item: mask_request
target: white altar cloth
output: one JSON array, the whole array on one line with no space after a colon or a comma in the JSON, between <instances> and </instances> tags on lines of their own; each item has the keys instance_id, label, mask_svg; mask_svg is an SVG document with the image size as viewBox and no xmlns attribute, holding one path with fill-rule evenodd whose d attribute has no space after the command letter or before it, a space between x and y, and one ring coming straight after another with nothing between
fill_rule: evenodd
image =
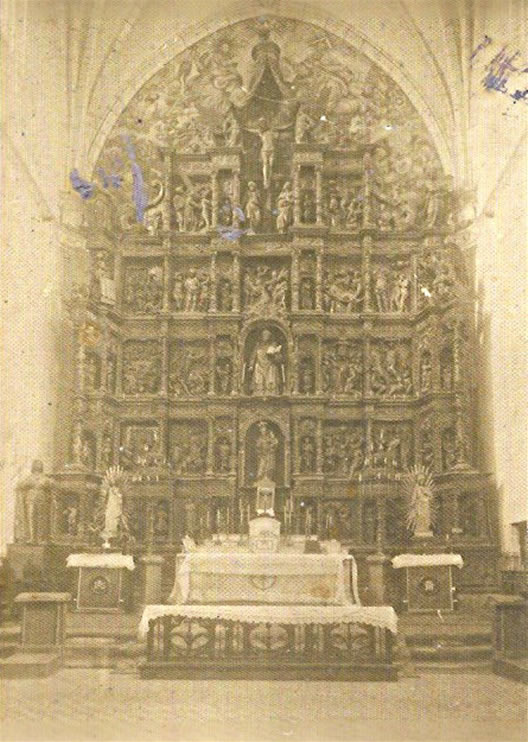
<instances>
[{"instance_id":1,"label":"white altar cloth","mask_svg":"<svg viewBox=\"0 0 528 742\"><path fill-rule=\"evenodd\" d=\"M340 553L322 554L236 552L228 553L220 552L193 552L186 554L180 564L169 602L210 604L214 603L323 604L342 605L352 603L343 563L353 557Z\"/></svg>"},{"instance_id":2,"label":"white altar cloth","mask_svg":"<svg viewBox=\"0 0 528 742\"><path fill-rule=\"evenodd\" d=\"M347 605L339 606L291 605L180 605L146 605L138 629L140 637L145 637L148 631L150 621L165 616L171 616L191 619L196 618L217 619L250 623L266 623L296 625L325 624L359 623L389 629L393 634L397 634L397 616L392 606L367 606Z\"/></svg>"},{"instance_id":3,"label":"white altar cloth","mask_svg":"<svg viewBox=\"0 0 528 742\"><path fill-rule=\"evenodd\" d=\"M125 568L133 571L135 567L132 555L125 555L113 552L107 553L102 552L100 553L84 553L70 554L67 558L67 567L103 568L111 568L116 569Z\"/></svg>"},{"instance_id":4,"label":"white altar cloth","mask_svg":"<svg viewBox=\"0 0 528 742\"><path fill-rule=\"evenodd\" d=\"M397 556L392 559L392 565L394 569L413 567L448 566L455 566L459 568L463 568L463 559L460 554L448 553L437 553L433 554L402 554Z\"/></svg>"}]
</instances>

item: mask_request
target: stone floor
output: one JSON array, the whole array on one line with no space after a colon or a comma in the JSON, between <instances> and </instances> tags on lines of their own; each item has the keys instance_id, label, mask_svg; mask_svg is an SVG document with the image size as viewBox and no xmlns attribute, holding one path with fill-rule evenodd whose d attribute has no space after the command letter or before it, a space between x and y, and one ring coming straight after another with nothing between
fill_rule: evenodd
<instances>
[{"instance_id":1,"label":"stone floor","mask_svg":"<svg viewBox=\"0 0 528 742\"><path fill-rule=\"evenodd\" d=\"M44 740L136 740L161 742L165 740L251 742L283 740L339 740L371 742L463 740L467 742L510 742L527 739L527 686L490 674L426 674L416 678L403 678L395 683L361 683L139 680L135 675L116 674L106 669L66 669L47 679L0 681L0 737L2 742Z\"/></svg>"}]
</instances>

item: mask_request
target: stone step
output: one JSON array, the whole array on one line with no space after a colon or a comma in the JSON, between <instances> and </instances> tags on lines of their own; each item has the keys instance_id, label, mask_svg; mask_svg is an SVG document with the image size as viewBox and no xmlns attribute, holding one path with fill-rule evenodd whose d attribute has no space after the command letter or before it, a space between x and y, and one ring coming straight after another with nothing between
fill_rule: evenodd
<instances>
[{"instance_id":1,"label":"stone step","mask_svg":"<svg viewBox=\"0 0 528 742\"><path fill-rule=\"evenodd\" d=\"M455 674L478 673L489 674L492 669L492 664L491 660L475 660L470 662L447 661L441 662L418 662L413 665L414 670L416 675L427 673L450 674Z\"/></svg>"},{"instance_id":2,"label":"stone step","mask_svg":"<svg viewBox=\"0 0 528 742\"><path fill-rule=\"evenodd\" d=\"M435 646L439 643L445 646L463 646L486 645L491 645L493 636L491 631L486 632L466 633L458 633L456 634L444 632L432 633L420 633L404 634L408 646Z\"/></svg>"},{"instance_id":3,"label":"stone step","mask_svg":"<svg viewBox=\"0 0 528 742\"><path fill-rule=\"evenodd\" d=\"M470 663L476 660L491 660L493 650L491 644L480 644L464 646L448 646L440 644L433 646L414 646L410 647L412 660L416 663L421 662L435 663L448 661L449 662Z\"/></svg>"},{"instance_id":4,"label":"stone step","mask_svg":"<svg viewBox=\"0 0 528 742\"><path fill-rule=\"evenodd\" d=\"M16 650L17 652L18 644L12 641L3 642L5 641L0 641L0 658L8 657L12 655Z\"/></svg>"},{"instance_id":5,"label":"stone step","mask_svg":"<svg viewBox=\"0 0 528 742\"><path fill-rule=\"evenodd\" d=\"M145 656L145 647L143 643L137 641L121 642L116 642L113 637L81 637L77 636L67 638L64 651L64 662L66 667L83 667L114 668L123 662L127 663L136 662Z\"/></svg>"},{"instance_id":6,"label":"stone step","mask_svg":"<svg viewBox=\"0 0 528 742\"><path fill-rule=\"evenodd\" d=\"M0 626L0 643L18 643L20 639L20 625L18 624L11 623Z\"/></svg>"},{"instance_id":7,"label":"stone step","mask_svg":"<svg viewBox=\"0 0 528 742\"><path fill-rule=\"evenodd\" d=\"M54 673L63 666L62 659L58 653L41 653L15 652L11 656L0 659L0 677L5 678L29 678L46 677Z\"/></svg>"}]
</instances>

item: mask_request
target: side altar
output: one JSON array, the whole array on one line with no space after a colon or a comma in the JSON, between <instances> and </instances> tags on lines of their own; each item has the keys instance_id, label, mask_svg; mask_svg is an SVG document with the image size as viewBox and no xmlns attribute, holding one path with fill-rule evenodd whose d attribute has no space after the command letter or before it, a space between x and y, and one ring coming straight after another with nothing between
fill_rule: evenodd
<instances>
[{"instance_id":1,"label":"side altar","mask_svg":"<svg viewBox=\"0 0 528 742\"><path fill-rule=\"evenodd\" d=\"M249 522L249 537L233 537L223 542L207 542L198 546L189 538L185 544L187 552L179 562L169 605L146 605L138 632L147 638L147 661L139 668L143 677L245 677L249 676L342 679L396 679L396 671L392 664L392 636L397 630L396 613L391 606L361 606L358 599L356 562L336 541L321 543L314 539L280 537L280 522L269 515L263 515Z\"/></svg>"}]
</instances>

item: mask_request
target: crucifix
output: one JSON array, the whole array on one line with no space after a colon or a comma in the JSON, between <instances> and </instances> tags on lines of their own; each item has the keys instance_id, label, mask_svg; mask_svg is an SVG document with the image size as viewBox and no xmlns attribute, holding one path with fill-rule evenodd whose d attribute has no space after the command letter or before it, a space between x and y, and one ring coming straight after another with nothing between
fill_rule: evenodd
<instances>
[{"instance_id":1,"label":"crucifix","mask_svg":"<svg viewBox=\"0 0 528 742\"><path fill-rule=\"evenodd\" d=\"M273 166L275 155L275 142L278 136L278 132L292 127L292 122L282 127L273 127L269 125L265 117L259 117L256 128L244 127L246 131L255 134L260 138L261 144L260 157L262 169L263 183L264 189L268 190L271 180Z\"/></svg>"}]
</instances>

